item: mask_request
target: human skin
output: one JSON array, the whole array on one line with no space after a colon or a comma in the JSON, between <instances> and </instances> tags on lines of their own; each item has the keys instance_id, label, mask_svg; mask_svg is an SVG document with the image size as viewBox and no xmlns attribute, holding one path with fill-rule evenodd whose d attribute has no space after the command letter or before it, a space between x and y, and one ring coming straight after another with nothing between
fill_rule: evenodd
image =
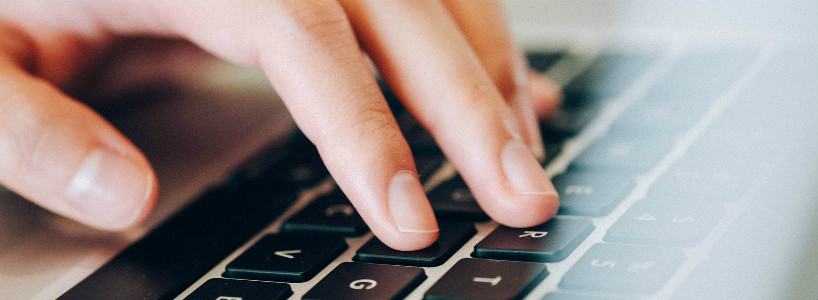
<instances>
[{"instance_id":1,"label":"human skin","mask_svg":"<svg viewBox=\"0 0 818 300\"><path fill-rule=\"evenodd\" d=\"M500 3L494 1L378 0L244 0L222 1L182 0L5 0L0 6L0 184L44 208L102 230L122 230L145 220L156 202L158 187L155 174L146 158L131 142L85 104L64 93L88 65L116 39L129 36L151 36L188 41L213 55L240 64L262 69L302 131L315 144L327 168L375 235L392 248L409 251L427 247L438 238L438 225L420 183L410 151L366 61L367 55L413 116L428 129L469 186L481 207L497 222L517 228L541 224L557 214L558 194L537 161L545 155L537 124L537 114L547 114L559 101L559 91L549 80L529 70L523 56L511 40Z\"/></svg>"}]
</instances>

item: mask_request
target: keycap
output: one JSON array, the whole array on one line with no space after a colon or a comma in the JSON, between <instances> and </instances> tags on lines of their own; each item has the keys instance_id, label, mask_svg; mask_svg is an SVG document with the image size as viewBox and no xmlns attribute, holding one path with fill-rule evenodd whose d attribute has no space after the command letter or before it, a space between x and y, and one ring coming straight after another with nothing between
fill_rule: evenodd
<instances>
[{"instance_id":1,"label":"keycap","mask_svg":"<svg viewBox=\"0 0 818 300\"><path fill-rule=\"evenodd\" d=\"M291 282L302 282L310 279L347 248L347 244L342 237L333 235L303 234L272 234L264 237L227 265L224 277Z\"/></svg>"},{"instance_id":2,"label":"keycap","mask_svg":"<svg viewBox=\"0 0 818 300\"><path fill-rule=\"evenodd\" d=\"M340 234L348 236L359 236L368 231L368 228L360 216L355 210L345 195L340 190L336 190L328 194L321 196L315 199L307 206L285 222L282 226L282 231L290 233L299 232L308 232L331 233Z\"/></svg>"},{"instance_id":3,"label":"keycap","mask_svg":"<svg viewBox=\"0 0 818 300\"><path fill-rule=\"evenodd\" d=\"M542 133L546 138L553 138L564 139L568 137L576 135L590 123L599 111L599 107L592 106L592 107L575 108L573 107L560 107L550 116L540 121L540 125Z\"/></svg>"},{"instance_id":4,"label":"keycap","mask_svg":"<svg viewBox=\"0 0 818 300\"><path fill-rule=\"evenodd\" d=\"M599 109L607 100L614 99L609 96L599 95L587 90L580 89L578 90L567 90L563 91L563 101L560 105L561 108L566 109Z\"/></svg>"},{"instance_id":5,"label":"keycap","mask_svg":"<svg viewBox=\"0 0 818 300\"><path fill-rule=\"evenodd\" d=\"M602 216L608 214L615 206L621 202L634 187L636 175L625 171L615 172L594 172L583 170L568 170L567 172L554 177L552 181L560 196L560 205L559 214L564 215L595 216Z\"/></svg>"},{"instance_id":6,"label":"keycap","mask_svg":"<svg viewBox=\"0 0 818 300\"><path fill-rule=\"evenodd\" d=\"M296 201L298 193L291 185L279 184L253 189L249 191L238 191L228 188L216 188L195 199L180 211L114 257L99 269L58 298L64 300L113 299L134 300L174 298L247 241L267 226Z\"/></svg>"},{"instance_id":7,"label":"keycap","mask_svg":"<svg viewBox=\"0 0 818 300\"><path fill-rule=\"evenodd\" d=\"M542 72L546 71L563 57L566 53L558 52L532 52L526 54L529 65L535 70Z\"/></svg>"},{"instance_id":8,"label":"keycap","mask_svg":"<svg viewBox=\"0 0 818 300\"><path fill-rule=\"evenodd\" d=\"M289 147L284 154L278 153L274 153L275 157L267 159L270 160L281 160L279 163L272 167L261 170L255 170L251 168L247 171L239 173L237 177L241 180L247 180L251 181L255 184L265 185L274 184L287 184L305 187L315 185L328 177L329 173L319 155L315 146L304 137L296 137L293 146ZM279 159L286 156L286 160Z\"/></svg>"},{"instance_id":9,"label":"keycap","mask_svg":"<svg viewBox=\"0 0 818 300\"><path fill-rule=\"evenodd\" d=\"M387 246L375 237L371 239L358 250L354 259L361 262L380 263L415 266L437 266L443 263L467 241L477 232L471 223L450 222L442 221L439 223L440 233L437 241L430 246L421 250L411 251L400 251L392 249Z\"/></svg>"},{"instance_id":10,"label":"keycap","mask_svg":"<svg viewBox=\"0 0 818 300\"><path fill-rule=\"evenodd\" d=\"M423 268L350 262L344 262L339 265L304 295L303 300L356 300L379 299L401 299L418 286L426 277Z\"/></svg>"},{"instance_id":11,"label":"keycap","mask_svg":"<svg viewBox=\"0 0 818 300\"><path fill-rule=\"evenodd\" d=\"M610 132L608 135L597 140L577 157L570 167L574 168L619 171L624 170L637 172L638 171L646 171L655 166L667 153L671 148L673 144L673 138L666 135L638 135Z\"/></svg>"},{"instance_id":12,"label":"keycap","mask_svg":"<svg viewBox=\"0 0 818 300\"><path fill-rule=\"evenodd\" d=\"M564 138L578 134L598 113L605 102L615 97L626 90L650 65L655 58L655 55L643 53L610 53L598 57L593 64L565 86L563 102L554 114L540 122L543 135L547 137L559 137Z\"/></svg>"},{"instance_id":13,"label":"keycap","mask_svg":"<svg viewBox=\"0 0 818 300\"><path fill-rule=\"evenodd\" d=\"M785 132L772 134L768 133L761 133L762 130L757 130L762 134L755 135L743 134L739 135L721 134L720 136L708 131L701 135L689 148L686 153L687 160L718 163L722 167L730 167L736 170L745 171L750 171L759 166L766 160L782 150L779 142L782 136L787 136ZM773 137L770 135L778 135L778 137Z\"/></svg>"},{"instance_id":14,"label":"keycap","mask_svg":"<svg viewBox=\"0 0 818 300\"><path fill-rule=\"evenodd\" d=\"M548 273L544 264L527 262L490 260L469 258L460 260L433 285L426 293L424 297L425 300L460 299L482 299L486 300L501 299L522 299L529 291L546 277Z\"/></svg>"},{"instance_id":15,"label":"keycap","mask_svg":"<svg viewBox=\"0 0 818 300\"><path fill-rule=\"evenodd\" d=\"M739 170L725 167L718 163L708 164L704 162L700 163L684 158L679 160L651 185L647 195L651 197L687 196L714 202L724 203L737 201L749 186L755 174L744 174Z\"/></svg>"},{"instance_id":16,"label":"keycap","mask_svg":"<svg viewBox=\"0 0 818 300\"><path fill-rule=\"evenodd\" d=\"M564 260L590 233L594 227L590 220L556 217L542 225L528 228L512 228L500 225L476 245L472 256L480 258L545 262L554 262Z\"/></svg>"},{"instance_id":17,"label":"keycap","mask_svg":"<svg viewBox=\"0 0 818 300\"><path fill-rule=\"evenodd\" d=\"M712 203L684 197L674 196L661 197L657 196L639 200L609 228L604 240L610 242L649 245L661 245L686 247L698 245L715 226L724 215L724 208L718 203Z\"/></svg>"},{"instance_id":18,"label":"keycap","mask_svg":"<svg viewBox=\"0 0 818 300\"><path fill-rule=\"evenodd\" d=\"M592 65L571 81L565 88L566 91L577 91L581 90L600 95L615 96L625 91L628 87L634 83L637 78L644 73L657 57L657 55L652 53L624 53L608 52L596 58Z\"/></svg>"},{"instance_id":19,"label":"keycap","mask_svg":"<svg viewBox=\"0 0 818 300\"><path fill-rule=\"evenodd\" d=\"M612 131L631 132L646 132L656 134L680 134L693 127L710 107L710 103L705 101L680 101L680 99L668 99L664 101L642 101L628 108L612 125Z\"/></svg>"},{"instance_id":20,"label":"keycap","mask_svg":"<svg viewBox=\"0 0 818 300\"><path fill-rule=\"evenodd\" d=\"M436 215L442 218L450 218L477 221L487 221L489 218L477 203L471 192L461 177L457 176L440 184L429 192L428 198Z\"/></svg>"},{"instance_id":21,"label":"keycap","mask_svg":"<svg viewBox=\"0 0 818 300\"><path fill-rule=\"evenodd\" d=\"M293 294L288 284L281 283L266 282L258 281L238 280L215 278L207 281L184 299L187 300L271 300L286 299Z\"/></svg>"},{"instance_id":22,"label":"keycap","mask_svg":"<svg viewBox=\"0 0 818 300\"><path fill-rule=\"evenodd\" d=\"M635 296L651 294L659 290L676 271L685 260L684 254L681 249L660 247L612 244L596 244L590 248L564 276L558 286L561 290L599 294L607 294L625 296Z\"/></svg>"}]
</instances>

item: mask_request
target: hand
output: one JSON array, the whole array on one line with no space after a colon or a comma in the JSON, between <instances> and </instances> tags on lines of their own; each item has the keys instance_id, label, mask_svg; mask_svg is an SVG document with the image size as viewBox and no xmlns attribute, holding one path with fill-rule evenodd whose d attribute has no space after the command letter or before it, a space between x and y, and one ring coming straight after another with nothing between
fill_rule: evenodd
<instances>
[{"instance_id":1,"label":"hand","mask_svg":"<svg viewBox=\"0 0 818 300\"><path fill-rule=\"evenodd\" d=\"M470 187L482 208L498 222L517 227L537 225L554 216L558 207L557 193L535 158L544 156L534 110L546 111L559 101L559 93L545 78L528 71L524 58L510 39L500 4L492 1L402 1L236 0L232 1L98 0L7 0L0 3L0 151L0 183L41 206L94 227L111 230L125 229L144 220L154 205L158 188L155 176L146 158L121 134L90 108L61 92L76 78L82 76L82 67L118 36L143 35L183 38L224 59L263 70L306 136L316 145L328 169L377 237L396 250L416 250L430 245L438 236L438 225L418 179L412 155L361 53L363 49L410 112L431 132Z\"/></svg>"}]
</instances>

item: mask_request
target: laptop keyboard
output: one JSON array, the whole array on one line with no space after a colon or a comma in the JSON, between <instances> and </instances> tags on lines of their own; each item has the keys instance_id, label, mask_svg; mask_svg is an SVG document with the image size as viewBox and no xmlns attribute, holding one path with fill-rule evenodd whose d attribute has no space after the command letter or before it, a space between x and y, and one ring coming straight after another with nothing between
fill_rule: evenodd
<instances>
[{"instance_id":1,"label":"laptop keyboard","mask_svg":"<svg viewBox=\"0 0 818 300\"><path fill-rule=\"evenodd\" d=\"M457 175L429 134L401 108L388 89L385 93L416 158L418 170L440 224L440 239L429 248L411 252L393 251L373 236L342 192L333 184L314 147L302 136L296 136L289 145L255 159L223 185L199 198L200 208L188 208L129 249L59 299L82 299L85 290L106 281L104 277L124 268L143 268L127 262L155 256L175 266L148 266L136 273L163 278L168 282L136 282L150 287L122 287L130 290L149 289L160 298L231 300L280 299L557 299L667 298L686 275L678 270L695 267L686 250L708 250L718 227L727 226L735 204L763 169L764 157L776 149L750 146L748 139L773 138L769 131L759 130L748 136L743 129L754 124L745 119L717 118L734 110L754 109L733 91L755 72L762 59L758 54L725 52L656 54L604 52L591 58L568 52L530 53L531 66L549 75L568 70L577 76L561 76L565 98L555 116L540 123L548 158L544 163L560 195L559 215L543 225L529 228L510 228L496 224L482 212L462 179ZM180 263L194 264L184 271L176 267ZM182 234L182 242L172 236Z\"/></svg>"}]
</instances>

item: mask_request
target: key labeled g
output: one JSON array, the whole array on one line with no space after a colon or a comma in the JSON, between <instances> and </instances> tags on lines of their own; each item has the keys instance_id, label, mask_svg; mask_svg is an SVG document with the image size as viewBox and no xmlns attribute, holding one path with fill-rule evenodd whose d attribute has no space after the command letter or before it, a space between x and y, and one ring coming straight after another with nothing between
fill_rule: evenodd
<instances>
[{"instance_id":1,"label":"key labeled g","mask_svg":"<svg viewBox=\"0 0 818 300\"><path fill-rule=\"evenodd\" d=\"M370 279L361 279L351 282L349 285L350 288L358 290L363 289L370 289L374 288L377 284L378 283L374 280Z\"/></svg>"}]
</instances>

